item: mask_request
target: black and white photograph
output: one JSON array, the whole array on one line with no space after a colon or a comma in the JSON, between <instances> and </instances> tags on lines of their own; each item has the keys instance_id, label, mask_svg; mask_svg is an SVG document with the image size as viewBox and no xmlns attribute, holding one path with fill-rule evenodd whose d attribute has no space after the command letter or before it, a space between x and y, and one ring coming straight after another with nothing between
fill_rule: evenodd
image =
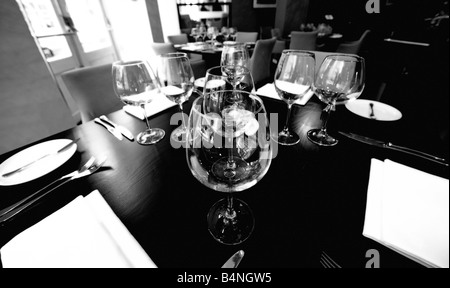
<instances>
[{"instance_id":1,"label":"black and white photograph","mask_svg":"<svg viewBox=\"0 0 450 288\"><path fill-rule=\"evenodd\" d=\"M261 285L287 288L299 281L297 269L449 268L449 0L17 0L1 0L0 11L0 268L81 268L152 268L148 279L161 279L165 287Z\"/></svg>"}]
</instances>

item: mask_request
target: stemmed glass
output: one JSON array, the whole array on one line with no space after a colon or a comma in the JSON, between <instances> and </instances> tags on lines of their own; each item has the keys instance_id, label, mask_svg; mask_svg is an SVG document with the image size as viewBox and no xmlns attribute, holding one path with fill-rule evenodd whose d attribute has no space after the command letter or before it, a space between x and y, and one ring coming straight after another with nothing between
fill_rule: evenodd
<instances>
[{"instance_id":1,"label":"stemmed glass","mask_svg":"<svg viewBox=\"0 0 450 288\"><path fill-rule=\"evenodd\" d=\"M238 90L238 86L244 78L251 74L249 68L249 54L247 49L244 43L240 43L227 41L224 44L221 56L221 67L223 73L228 76L228 80L232 85L234 90ZM234 97L239 97L239 94L235 94Z\"/></svg>"},{"instance_id":2,"label":"stemmed glass","mask_svg":"<svg viewBox=\"0 0 450 288\"><path fill-rule=\"evenodd\" d=\"M334 110L336 104L343 103L360 96L363 91L365 84L365 63L364 58L352 55L329 55L324 60L317 74L313 87L314 92L323 103L328 104L324 110L322 128L308 131L307 136L309 140L318 145L323 146L335 146L339 141L328 135L326 127L331 111Z\"/></svg>"},{"instance_id":3,"label":"stemmed glass","mask_svg":"<svg viewBox=\"0 0 450 288\"><path fill-rule=\"evenodd\" d=\"M186 127L184 119L183 107L183 103L189 99L194 89L194 76L187 53L168 53L160 56L161 61L158 66L157 73L161 87L161 92L170 100L178 104L181 114L183 124L174 130L171 135L171 139L176 142L184 142L186 139Z\"/></svg>"},{"instance_id":4,"label":"stemmed glass","mask_svg":"<svg viewBox=\"0 0 450 288\"><path fill-rule=\"evenodd\" d=\"M294 102L300 99L310 91L314 80L315 64L315 55L312 53L296 50L285 50L283 52L276 70L274 78L274 86L280 98L287 103L288 109L285 126L283 130L277 135L273 135L272 138L281 145L293 145L298 143L300 139L296 133L289 130L289 125L292 106Z\"/></svg>"},{"instance_id":5,"label":"stemmed glass","mask_svg":"<svg viewBox=\"0 0 450 288\"><path fill-rule=\"evenodd\" d=\"M147 103L149 103L156 97L160 97L160 91L158 85L158 80L147 62L140 60L134 61L117 61L112 64L112 71L113 87L116 94L122 102L129 105L139 106L143 109L144 118L146 121L147 129L137 135L136 140L139 144L146 145L154 144L161 140L165 135L165 131L159 128L150 128L145 107Z\"/></svg>"},{"instance_id":6,"label":"stemmed glass","mask_svg":"<svg viewBox=\"0 0 450 288\"><path fill-rule=\"evenodd\" d=\"M227 197L217 202L211 207L207 216L208 230L215 239L224 244L235 245L243 242L250 236L254 227L254 218L251 210L247 204L233 196L234 192L243 191L255 185L267 172L271 163L272 149L270 138L270 128L264 104L260 98L246 91L222 90L208 92L195 100L190 113L188 124L187 159L188 165L193 175L204 185L214 190L227 193ZM244 98L235 104L234 93L242 94Z\"/></svg>"}]
</instances>

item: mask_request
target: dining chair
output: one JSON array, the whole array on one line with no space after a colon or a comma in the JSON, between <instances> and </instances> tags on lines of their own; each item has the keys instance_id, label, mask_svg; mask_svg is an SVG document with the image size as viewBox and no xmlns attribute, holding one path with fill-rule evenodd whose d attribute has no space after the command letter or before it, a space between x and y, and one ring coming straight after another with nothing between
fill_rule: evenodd
<instances>
[{"instance_id":1,"label":"dining chair","mask_svg":"<svg viewBox=\"0 0 450 288\"><path fill-rule=\"evenodd\" d=\"M180 33L182 34L171 35L167 36L168 41L173 44L175 45L182 44L187 44L189 42L188 39L188 35L184 33Z\"/></svg>"},{"instance_id":2,"label":"dining chair","mask_svg":"<svg viewBox=\"0 0 450 288\"><path fill-rule=\"evenodd\" d=\"M252 55L250 61L250 70L252 74L255 86L257 88L267 80L271 77L271 70L272 52L276 42L276 38L274 37L270 39L261 39L256 41L255 47Z\"/></svg>"},{"instance_id":3,"label":"dining chair","mask_svg":"<svg viewBox=\"0 0 450 288\"><path fill-rule=\"evenodd\" d=\"M190 63L194 73L194 77L197 79L205 76L206 72L207 69L205 60L203 60L201 55L195 55L200 57L196 58L190 58ZM172 53L177 52L177 51L173 44L169 43L152 43L152 48L155 55L157 56L168 53ZM156 69L156 67L157 63L151 63L152 65L151 66Z\"/></svg>"},{"instance_id":4,"label":"dining chair","mask_svg":"<svg viewBox=\"0 0 450 288\"><path fill-rule=\"evenodd\" d=\"M312 51L316 50L316 45L317 41L318 31L307 32L299 31L292 31L291 33L291 37L289 49L304 50L312 50Z\"/></svg>"},{"instance_id":5,"label":"dining chair","mask_svg":"<svg viewBox=\"0 0 450 288\"><path fill-rule=\"evenodd\" d=\"M188 35L184 33L182 33L180 34L170 35L166 37L170 43L174 45L179 45L186 44L189 42ZM202 59L201 55L194 54L188 53L188 56L190 60L200 60Z\"/></svg>"},{"instance_id":6,"label":"dining chair","mask_svg":"<svg viewBox=\"0 0 450 288\"><path fill-rule=\"evenodd\" d=\"M355 41L350 42L346 42L339 44L336 50L336 52L343 53L356 54L356 55L360 54L361 50L371 31L369 30L365 30L359 39Z\"/></svg>"},{"instance_id":7,"label":"dining chair","mask_svg":"<svg viewBox=\"0 0 450 288\"><path fill-rule=\"evenodd\" d=\"M80 110L81 119L83 123L90 121L97 117L111 113L122 108L123 104L116 96L113 88L112 75L112 64L104 64L104 65L85 67L67 71L61 74L61 78Z\"/></svg>"},{"instance_id":8,"label":"dining chair","mask_svg":"<svg viewBox=\"0 0 450 288\"><path fill-rule=\"evenodd\" d=\"M236 34L236 42L243 43L247 43L249 42L254 43L257 41L258 37L258 32L241 32L239 30Z\"/></svg>"}]
</instances>

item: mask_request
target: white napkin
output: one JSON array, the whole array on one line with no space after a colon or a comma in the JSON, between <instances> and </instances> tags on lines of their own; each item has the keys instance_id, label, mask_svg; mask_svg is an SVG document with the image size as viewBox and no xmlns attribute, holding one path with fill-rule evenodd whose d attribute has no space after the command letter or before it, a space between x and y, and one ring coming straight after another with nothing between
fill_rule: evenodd
<instances>
[{"instance_id":1,"label":"white napkin","mask_svg":"<svg viewBox=\"0 0 450 288\"><path fill-rule=\"evenodd\" d=\"M156 266L143 249L114 213L99 192L95 190L86 197L80 196L65 206L43 220L19 234L9 242L1 249L2 263L5 268L95 268L155 268Z\"/></svg>"},{"instance_id":2,"label":"white napkin","mask_svg":"<svg viewBox=\"0 0 450 288\"><path fill-rule=\"evenodd\" d=\"M376 241L428 267L436 267L449 268L449 180L435 176L389 160L381 161L372 158L368 190L366 211L363 235Z\"/></svg>"},{"instance_id":3,"label":"white napkin","mask_svg":"<svg viewBox=\"0 0 450 288\"><path fill-rule=\"evenodd\" d=\"M169 100L166 96L162 94L157 94L159 95L158 97L154 97L151 102L145 105L146 113L147 113L147 117L149 117L162 111L177 105L176 103ZM123 108L124 111L133 116L139 119L144 120L144 118L143 109L139 106L125 105Z\"/></svg>"},{"instance_id":4,"label":"white napkin","mask_svg":"<svg viewBox=\"0 0 450 288\"><path fill-rule=\"evenodd\" d=\"M268 97L274 99L281 100L281 99L276 91L275 87L273 83L269 83L259 88L256 92L257 95ZM296 104L304 106L314 94L314 93L311 89L305 96L293 103Z\"/></svg>"}]
</instances>

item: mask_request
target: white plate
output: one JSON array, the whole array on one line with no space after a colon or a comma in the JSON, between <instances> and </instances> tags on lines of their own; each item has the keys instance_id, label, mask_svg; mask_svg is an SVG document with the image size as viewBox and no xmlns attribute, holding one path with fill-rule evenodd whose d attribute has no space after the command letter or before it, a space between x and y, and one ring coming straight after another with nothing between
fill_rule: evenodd
<instances>
[{"instance_id":1,"label":"white plate","mask_svg":"<svg viewBox=\"0 0 450 288\"><path fill-rule=\"evenodd\" d=\"M365 118L372 119L370 116L371 112L370 104L373 104L373 111L376 118L372 120L385 121L394 121L398 120L402 118L402 113L397 109L389 105L376 101L369 100L363 99L357 99L349 102L345 105L348 110L360 116Z\"/></svg>"},{"instance_id":2,"label":"white plate","mask_svg":"<svg viewBox=\"0 0 450 288\"><path fill-rule=\"evenodd\" d=\"M201 77L201 78L196 79L194 83L194 84L196 87L200 87L203 88L205 83L205 77Z\"/></svg>"},{"instance_id":3,"label":"white plate","mask_svg":"<svg viewBox=\"0 0 450 288\"><path fill-rule=\"evenodd\" d=\"M77 149L77 145L75 144L65 151L42 159L38 161L22 171L8 177L2 177L1 175L14 170L48 153L57 151L70 143L71 139L56 139L34 145L15 154L0 164L0 186L10 186L28 182L43 176L58 168L71 158Z\"/></svg>"}]
</instances>

